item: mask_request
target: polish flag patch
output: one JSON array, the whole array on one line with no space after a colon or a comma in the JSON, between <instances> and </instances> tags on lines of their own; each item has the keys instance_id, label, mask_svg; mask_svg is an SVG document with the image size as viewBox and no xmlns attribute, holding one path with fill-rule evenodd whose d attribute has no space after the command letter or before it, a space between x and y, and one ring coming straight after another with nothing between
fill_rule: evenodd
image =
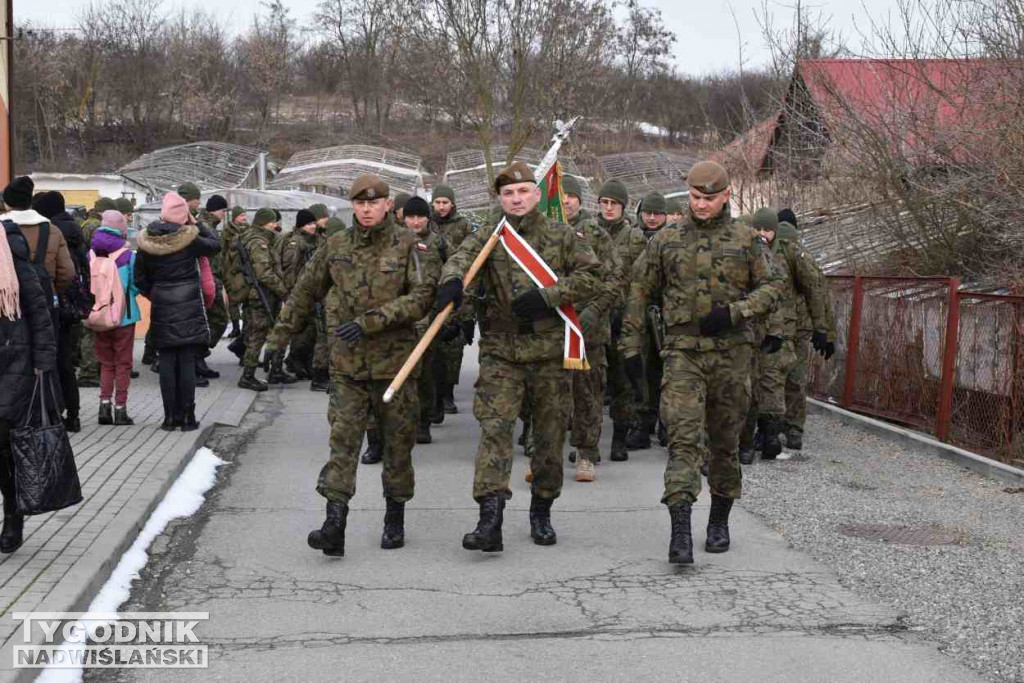
<instances>
[{"instance_id":1,"label":"polish flag patch","mask_svg":"<svg viewBox=\"0 0 1024 683\"><path fill-rule=\"evenodd\" d=\"M421 243L417 243L417 248L421 251L426 251L429 249L428 248L425 244Z\"/></svg>"}]
</instances>

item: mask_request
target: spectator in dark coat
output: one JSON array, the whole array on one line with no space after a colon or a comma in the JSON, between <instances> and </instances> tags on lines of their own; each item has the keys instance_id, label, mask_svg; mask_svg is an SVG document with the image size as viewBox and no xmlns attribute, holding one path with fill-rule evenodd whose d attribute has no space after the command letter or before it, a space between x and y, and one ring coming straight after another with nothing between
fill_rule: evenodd
<instances>
[{"instance_id":1,"label":"spectator in dark coat","mask_svg":"<svg viewBox=\"0 0 1024 683\"><path fill-rule=\"evenodd\" d=\"M210 331L202 294L199 258L219 253L221 242L208 226L195 224L184 198L172 191L164 196L160 219L139 232L135 276L138 290L151 301L150 325L153 343L159 353L159 371L165 418L162 428L169 431L179 427L185 432L199 428L195 416L195 358L209 345Z\"/></svg>"},{"instance_id":2,"label":"spectator in dark coat","mask_svg":"<svg viewBox=\"0 0 1024 683\"><path fill-rule=\"evenodd\" d=\"M0 397L0 492L3 498L4 521L0 539L0 553L13 553L22 543L23 517L16 510L10 430L24 420L29 406L36 373L53 371L56 367L56 342L50 304L47 300L35 269L29 262L29 245L17 226L5 226L5 237L0 240L0 383L3 387Z\"/></svg>"}]
</instances>

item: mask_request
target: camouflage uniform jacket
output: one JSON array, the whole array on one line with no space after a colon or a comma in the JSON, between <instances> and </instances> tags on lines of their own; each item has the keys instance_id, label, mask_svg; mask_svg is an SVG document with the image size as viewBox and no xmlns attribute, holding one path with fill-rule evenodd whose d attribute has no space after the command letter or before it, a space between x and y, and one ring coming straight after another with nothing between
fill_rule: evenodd
<instances>
[{"instance_id":1,"label":"camouflage uniform jacket","mask_svg":"<svg viewBox=\"0 0 1024 683\"><path fill-rule=\"evenodd\" d=\"M445 218L440 218L434 213L431 217L431 230L439 235L443 240L448 256L454 254L465 239L475 231L468 218L458 213L457 208L453 208L452 212ZM475 315L474 297L468 295L462 307L453 315L451 319L460 323L473 322Z\"/></svg>"},{"instance_id":2,"label":"camouflage uniform jacket","mask_svg":"<svg viewBox=\"0 0 1024 683\"><path fill-rule=\"evenodd\" d=\"M356 342L346 342L332 334L329 338L332 376L358 380L387 380L396 375L418 341L414 326L429 312L434 301L440 264L432 250L407 229L397 226L389 215L378 226L340 231L332 236L307 265L278 317L278 321L268 340L272 349L286 347L295 332L304 328L313 313L315 302L326 300L327 328L332 331L344 322L355 321L364 331L364 337Z\"/></svg>"},{"instance_id":3,"label":"camouflage uniform jacket","mask_svg":"<svg viewBox=\"0 0 1024 683\"><path fill-rule=\"evenodd\" d=\"M528 363L562 357L564 352L564 323L552 307L550 314L532 322L521 321L512 312L512 301L520 295L535 288L534 282L499 244L491 253L478 276L484 288L484 297L479 303L478 311L481 331L480 355L489 354L513 363ZM557 284L540 292L549 306L554 307L564 302L582 302L602 294L603 268L588 242L577 237L577 232L563 224L550 222L548 218L535 210L521 219L513 217L510 221L519 233L544 260L559 279ZM469 235L443 268L441 282L462 277L487 241L493 230L493 226Z\"/></svg>"},{"instance_id":4,"label":"camouflage uniform jacket","mask_svg":"<svg viewBox=\"0 0 1024 683\"><path fill-rule=\"evenodd\" d=\"M443 266L449 255L448 246L444 238L437 230L435 226L431 220L428 224L425 234L420 234L412 233L420 243L424 244L439 264ZM416 323L417 336L422 336L438 312L437 307L432 305L426 316Z\"/></svg>"},{"instance_id":5,"label":"camouflage uniform jacket","mask_svg":"<svg viewBox=\"0 0 1024 683\"><path fill-rule=\"evenodd\" d=\"M254 276L271 302L276 299L278 303L288 298L289 291L282 276L280 264L276 254L275 243L277 238L276 234L264 228L253 228L245 233L241 238L243 244L248 252ZM251 287L248 301L259 304L260 300L256 288Z\"/></svg>"},{"instance_id":6,"label":"camouflage uniform jacket","mask_svg":"<svg viewBox=\"0 0 1024 683\"><path fill-rule=\"evenodd\" d=\"M820 272L812 257L797 244L790 240L781 238L777 234L772 246L772 252L778 255L784 263L788 276L783 295L779 303L785 322L787 339L795 339L797 330L801 328L803 317L813 321L813 329L825 331L828 327L825 312L825 301Z\"/></svg>"},{"instance_id":7,"label":"camouflage uniform jacket","mask_svg":"<svg viewBox=\"0 0 1024 683\"><path fill-rule=\"evenodd\" d=\"M617 314L621 308L628 290L628 278L611 237L594 219L583 219L571 224L578 238L589 244L602 264L603 272L602 281L603 291L595 297L581 303L576 306L581 324L584 328L586 344L597 345L607 344L611 338L611 314Z\"/></svg>"},{"instance_id":8,"label":"camouflage uniform jacket","mask_svg":"<svg viewBox=\"0 0 1024 683\"><path fill-rule=\"evenodd\" d=\"M204 209L201 209L196 216L196 220L203 223L211 229L214 233L223 238L222 232L216 229L220 223L220 219ZM223 280L223 260L222 255L224 248L222 250L210 258L210 262L213 274L219 280Z\"/></svg>"},{"instance_id":9,"label":"camouflage uniform jacket","mask_svg":"<svg viewBox=\"0 0 1024 683\"><path fill-rule=\"evenodd\" d=\"M294 287L305 265L312 257L317 247L317 239L316 234L308 234L300 230L293 231L277 239L278 256L285 285L289 291Z\"/></svg>"},{"instance_id":10,"label":"camouflage uniform jacket","mask_svg":"<svg viewBox=\"0 0 1024 683\"><path fill-rule=\"evenodd\" d=\"M91 249L91 241L94 233L102 225L101 216L92 211L90 211L86 219L81 225L84 242L84 247L87 249Z\"/></svg>"},{"instance_id":11,"label":"camouflage uniform jacket","mask_svg":"<svg viewBox=\"0 0 1024 683\"><path fill-rule=\"evenodd\" d=\"M611 237L615 246L627 280L631 279L633 266L646 247L646 241L641 230L631 224L629 220L623 215L617 221L609 223L602 218L598 218L598 225L607 231ZM628 293L628 282L622 294L624 301Z\"/></svg>"},{"instance_id":12,"label":"camouflage uniform jacket","mask_svg":"<svg viewBox=\"0 0 1024 683\"><path fill-rule=\"evenodd\" d=\"M702 351L725 349L740 344L754 344L756 332L751 323L769 314L780 295L782 286L781 277L772 267L767 247L752 229L732 219L727 209L723 214L708 221L685 219L683 223L663 229L656 235L635 265L619 347L625 358L641 353L647 303L661 295L662 313L667 329L665 348L680 350L693 349ZM715 337L705 337L700 334L699 321L720 306L728 306L734 326ZM768 334L782 336L778 319L769 320Z\"/></svg>"}]
</instances>

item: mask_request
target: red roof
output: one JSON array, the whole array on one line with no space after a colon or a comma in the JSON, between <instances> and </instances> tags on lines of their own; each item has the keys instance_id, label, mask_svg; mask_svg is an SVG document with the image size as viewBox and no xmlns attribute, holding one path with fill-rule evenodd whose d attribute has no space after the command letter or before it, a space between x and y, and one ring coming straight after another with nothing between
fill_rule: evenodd
<instances>
[{"instance_id":1,"label":"red roof","mask_svg":"<svg viewBox=\"0 0 1024 683\"><path fill-rule=\"evenodd\" d=\"M776 112L773 116L759 123L734 140L723 149L711 154L710 159L726 166L732 174L749 175L755 174L761 170L770 146L773 141L775 131L779 122L780 112Z\"/></svg>"}]
</instances>

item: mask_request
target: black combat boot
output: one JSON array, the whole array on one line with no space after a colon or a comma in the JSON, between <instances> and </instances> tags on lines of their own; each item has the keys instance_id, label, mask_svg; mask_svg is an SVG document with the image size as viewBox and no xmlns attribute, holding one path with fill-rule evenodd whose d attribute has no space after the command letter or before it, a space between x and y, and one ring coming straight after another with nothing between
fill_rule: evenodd
<instances>
[{"instance_id":1,"label":"black combat boot","mask_svg":"<svg viewBox=\"0 0 1024 683\"><path fill-rule=\"evenodd\" d=\"M113 413L113 424L119 426L127 426L134 425L134 420L128 415L126 406L115 406Z\"/></svg>"},{"instance_id":2,"label":"black combat boot","mask_svg":"<svg viewBox=\"0 0 1024 683\"><path fill-rule=\"evenodd\" d=\"M156 359L150 366L150 368L151 372L159 374L160 368L159 358Z\"/></svg>"},{"instance_id":3,"label":"black combat boot","mask_svg":"<svg viewBox=\"0 0 1024 683\"><path fill-rule=\"evenodd\" d=\"M347 504L328 501L326 505L326 518L321 528L310 532L307 539L309 547L318 550L329 556L344 556L344 550L346 522L349 508Z\"/></svg>"},{"instance_id":4,"label":"black combat boot","mask_svg":"<svg viewBox=\"0 0 1024 683\"><path fill-rule=\"evenodd\" d=\"M454 401L454 384L446 384L445 388L443 404L444 412L447 414L458 414L458 409Z\"/></svg>"},{"instance_id":5,"label":"black combat boot","mask_svg":"<svg viewBox=\"0 0 1024 683\"><path fill-rule=\"evenodd\" d=\"M474 530L464 536L462 544L466 550L480 550L484 552L499 552L503 550L503 546L501 529L505 504L505 497L497 494L491 494L479 500L480 511L478 524Z\"/></svg>"},{"instance_id":6,"label":"black combat boot","mask_svg":"<svg viewBox=\"0 0 1024 683\"><path fill-rule=\"evenodd\" d=\"M312 374L311 371L304 362L293 355L289 355L285 362L285 369L293 375L294 375L297 380L302 381L308 380L312 378Z\"/></svg>"},{"instance_id":7,"label":"black combat boot","mask_svg":"<svg viewBox=\"0 0 1024 683\"><path fill-rule=\"evenodd\" d=\"M628 452L626 444L626 440L628 431L628 426L620 423L615 423L613 426L613 432L610 457L611 461L619 462L628 460Z\"/></svg>"},{"instance_id":8,"label":"black combat boot","mask_svg":"<svg viewBox=\"0 0 1024 683\"><path fill-rule=\"evenodd\" d=\"M763 436L763 441L762 460L775 460L782 450L782 446L779 436L779 422L776 418L769 416L763 415L758 417L758 430Z\"/></svg>"},{"instance_id":9,"label":"black combat boot","mask_svg":"<svg viewBox=\"0 0 1024 683\"><path fill-rule=\"evenodd\" d=\"M239 335L228 345L228 349L241 360L245 354L245 338L243 335Z\"/></svg>"},{"instance_id":10,"label":"black combat boot","mask_svg":"<svg viewBox=\"0 0 1024 683\"><path fill-rule=\"evenodd\" d=\"M395 501L389 498L386 501L386 510L384 518L384 526L381 541L381 549L396 549L404 546L404 515L405 503Z\"/></svg>"},{"instance_id":11,"label":"black combat boot","mask_svg":"<svg viewBox=\"0 0 1024 683\"><path fill-rule=\"evenodd\" d=\"M157 361L157 353L155 347L147 343L144 347L144 352L140 362L144 365L151 365Z\"/></svg>"},{"instance_id":12,"label":"black combat boot","mask_svg":"<svg viewBox=\"0 0 1024 683\"><path fill-rule=\"evenodd\" d=\"M383 443L380 431L376 430L369 430L366 432L367 444L367 449L363 454L361 458L361 463L367 465L380 463L382 459Z\"/></svg>"},{"instance_id":13,"label":"black combat boot","mask_svg":"<svg viewBox=\"0 0 1024 683\"><path fill-rule=\"evenodd\" d=\"M317 368L313 370L313 375L310 387L310 391L330 393L331 385L329 374L327 368Z\"/></svg>"},{"instance_id":14,"label":"black combat boot","mask_svg":"<svg viewBox=\"0 0 1024 683\"><path fill-rule=\"evenodd\" d=\"M130 379L137 379L140 377L140 373L133 368L133 369L130 370Z\"/></svg>"},{"instance_id":15,"label":"black combat boot","mask_svg":"<svg viewBox=\"0 0 1024 683\"><path fill-rule=\"evenodd\" d=\"M199 428L199 423L196 419L195 414L195 404L186 406L181 427L181 431L185 432L194 431Z\"/></svg>"},{"instance_id":16,"label":"black combat boot","mask_svg":"<svg viewBox=\"0 0 1024 683\"><path fill-rule=\"evenodd\" d=\"M215 379L220 377L220 373L210 368L207 364L204 358L197 358L195 362L195 373L197 378Z\"/></svg>"},{"instance_id":17,"label":"black combat boot","mask_svg":"<svg viewBox=\"0 0 1024 683\"><path fill-rule=\"evenodd\" d=\"M193 385L197 388L206 388L210 386L210 380L205 377L200 377L197 375L195 379L195 384Z\"/></svg>"},{"instance_id":18,"label":"black combat boot","mask_svg":"<svg viewBox=\"0 0 1024 683\"><path fill-rule=\"evenodd\" d=\"M651 445L650 435L645 424L641 423L630 428L625 440L625 445L628 450L640 450L649 449Z\"/></svg>"},{"instance_id":19,"label":"black combat boot","mask_svg":"<svg viewBox=\"0 0 1024 683\"><path fill-rule=\"evenodd\" d=\"M9 554L20 548L23 543L23 532L24 516L16 512L13 489L10 496L5 493L3 502L4 510L3 526L0 532L0 553Z\"/></svg>"},{"instance_id":20,"label":"black combat boot","mask_svg":"<svg viewBox=\"0 0 1024 683\"><path fill-rule=\"evenodd\" d=\"M267 380L267 384L292 384L300 381L295 377L283 369L283 357L281 351L274 356L270 363L270 369Z\"/></svg>"},{"instance_id":21,"label":"black combat boot","mask_svg":"<svg viewBox=\"0 0 1024 683\"><path fill-rule=\"evenodd\" d=\"M786 429L786 445L788 449L796 451L802 450L802 432L794 428L791 427Z\"/></svg>"},{"instance_id":22,"label":"black combat boot","mask_svg":"<svg viewBox=\"0 0 1024 683\"><path fill-rule=\"evenodd\" d=\"M429 421L420 421L418 424L416 439L416 444L428 444L432 443L432 438L430 430L431 425Z\"/></svg>"},{"instance_id":23,"label":"black combat boot","mask_svg":"<svg viewBox=\"0 0 1024 683\"><path fill-rule=\"evenodd\" d=\"M700 474L706 478L710 477L709 476L709 465L707 460L702 460L702 461L699 467Z\"/></svg>"},{"instance_id":24,"label":"black combat boot","mask_svg":"<svg viewBox=\"0 0 1024 683\"><path fill-rule=\"evenodd\" d=\"M164 416L164 421L161 426L162 431L174 431L180 428L183 422L183 417L174 413L173 411L168 411L165 407Z\"/></svg>"},{"instance_id":25,"label":"black combat boot","mask_svg":"<svg viewBox=\"0 0 1024 683\"><path fill-rule=\"evenodd\" d=\"M263 392L269 390L266 383L256 378L256 368L252 368L246 367L242 375L237 384L239 388L247 389L258 392Z\"/></svg>"},{"instance_id":26,"label":"black combat boot","mask_svg":"<svg viewBox=\"0 0 1024 683\"><path fill-rule=\"evenodd\" d=\"M103 425L113 425L113 407L111 401L101 401L99 405L98 420L98 424Z\"/></svg>"},{"instance_id":27,"label":"black combat boot","mask_svg":"<svg viewBox=\"0 0 1024 683\"><path fill-rule=\"evenodd\" d=\"M234 339L238 337L241 333L241 329L239 321L232 321L232 325L231 329L226 336L229 339Z\"/></svg>"},{"instance_id":28,"label":"black combat boot","mask_svg":"<svg viewBox=\"0 0 1024 683\"><path fill-rule=\"evenodd\" d=\"M439 391L436 398L431 418L431 422L436 425L442 424L445 418L444 399L440 391Z\"/></svg>"},{"instance_id":29,"label":"black combat boot","mask_svg":"<svg viewBox=\"0 0 1024 683\"><path fill-rule=\"evenodd\" d=\"M68 433L77 433L81 431L81 424L78 411L68 411L64 420L65 428Z\"/></svg>"},{"instance_id":30,"label":"black combat boot","mask_svg":"<svg viewBox=\"0 0 1024 683\"><path fill-rule=\"evenodd\" d=\"M531 536L535 544L544 546L553 545L557 542L556 534L550 522L550 512L554 499L542 499L533 494L531 501L529 516L531 532Z\"/></svg>"},{"instance_id":31,"label":"black combat boot","mask_svg":"<svg viewBox=\"0 0 1024 683\"><path fill-rule=\"evenodd\" d=\"M743 465L751 465L754 461L756 453L752 447L745 447L741 446L739 449L739 462Z\"/></svg>"},{"instance_id":32,"label":"black combat boot","mask_svg":"<svg viewBox=\"0 0 1024 683\"><path fill-rule=\"evenodd\" d=\"M721 553L729 550L730 540L728 522L730 513L733 503L733 499L712 494L705 549L709 553Z\"/></svg>"},{"instance_id":33,"label":"black combat boot","mask_svg":"<svg viewBox=\"0 0 1024 683\"><path fill-rule=\"evenodd\" d=\"M693 564L693 547L691 527L691 517L692 507L687 502L669 507L671 523L671 536L669 550L669 563L676 564Z\"/></svg>"}]
</instances>

